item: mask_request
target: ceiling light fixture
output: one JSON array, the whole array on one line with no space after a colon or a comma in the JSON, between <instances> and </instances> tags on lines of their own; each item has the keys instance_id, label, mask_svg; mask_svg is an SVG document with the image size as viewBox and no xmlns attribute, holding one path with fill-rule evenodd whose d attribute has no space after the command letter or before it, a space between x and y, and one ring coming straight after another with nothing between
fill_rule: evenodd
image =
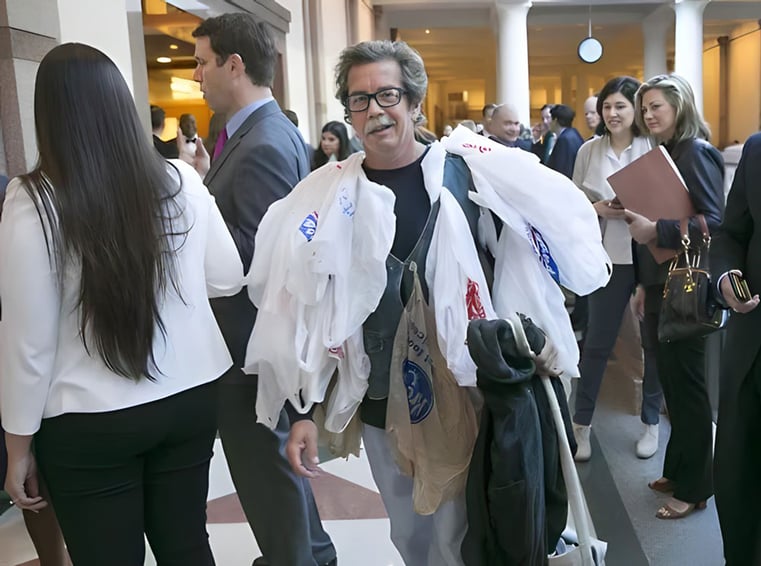
<instances>
[{"instance_id":1,"label":"ceiling light fixture","mask_svg":"<svg viewBox=\"0 0 761 566\"><path fill-rule=\"evenodd\" d=\"M429 29L425 29L425 33L428 34L432 33L431 32L431 30Z\"/></svg>"},{"instance_id":2,"label":"ceiling light fixture","mask_svg":"<svg viewBox=\"0 0 761 566\"><path fill-rule=\"evenodd\" d=\"M172 59L170 57L162 56L163 57L159 57L155 60L159 63L165 64L173 62L172 61Z\"/></svg>"},{"instance_id":3,"label":"ceiling light fixture","mask_svg":"<svg viewBox=\"0 0 761 566\"><path fill-rule=\"evenodd\" d=\"M169 47L169 49L174 50L178 50L179 48L180 47L176 44L170 44Z\"/></svg>"}]
</instances>

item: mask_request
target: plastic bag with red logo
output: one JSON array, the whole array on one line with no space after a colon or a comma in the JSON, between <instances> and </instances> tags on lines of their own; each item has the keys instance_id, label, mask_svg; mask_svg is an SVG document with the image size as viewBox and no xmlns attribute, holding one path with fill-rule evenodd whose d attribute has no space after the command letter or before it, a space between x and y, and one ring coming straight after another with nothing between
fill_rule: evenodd
<instances>
[{"instance_id":1,"label":"plastic bag with red logo","mask_svg":"<svg viewBox=\"0 0 761 566\"><path fill-rule=\"evenodd\" d=\"M427 515L434 513L441 503L461 494L466 482L469 464L477 434L476 413L467 388L458 385L439 349L433 314L425 303L417 271L413 263L415 283L413 291L402 314L395 339L390 374L390 382L386 426L397 463L402 472L414 478L413 504L416 514Z\"/></svg>"}]
</instances>

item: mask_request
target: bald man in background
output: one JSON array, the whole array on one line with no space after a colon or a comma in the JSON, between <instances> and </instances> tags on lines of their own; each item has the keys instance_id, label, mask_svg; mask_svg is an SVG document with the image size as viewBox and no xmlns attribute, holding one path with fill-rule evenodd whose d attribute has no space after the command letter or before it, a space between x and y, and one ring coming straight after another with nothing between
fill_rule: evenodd
<instances>
[{"instance_id":1,"label":"bald man in background","mask_svg":"<svg viewBox=\"0 0 761 566\"><path fill-rule=\"evenodd\" d=\"M520 138L521 130L521 124L519 119L517 110L512 105L506 104L502 104L495 109L489 123L489 138L508 147L516 147L530 152L532 148L531 140L523 139Z\"/></svg>"}]
</instances>

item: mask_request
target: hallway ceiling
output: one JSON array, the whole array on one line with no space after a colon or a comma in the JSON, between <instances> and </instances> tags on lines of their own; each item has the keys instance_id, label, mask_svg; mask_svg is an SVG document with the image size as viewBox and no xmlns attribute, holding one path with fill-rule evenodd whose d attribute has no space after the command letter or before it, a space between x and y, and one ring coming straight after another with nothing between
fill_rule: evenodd
<instances>
[{"instance_id":1,"label":"hallway ceiling","mask_svg":"<svg viewBox=\"0 0 761 566\"><path fill-rule=\"evenodd\" d=\"M571 67L580 66L590 73L600 77L623 73L641 74L643 48L642 23L646 16L667 3L662 0L534 0L528 16L529 61L532 78L556 78ZM496 17L493 0L371 0L387 21L388 27L398 29L401 38L413 45L423 56L431 80L482 79L494 75L496 68ZM167 3L165 14L144 15L146 59L149 68L194 68L192 31L202 19ZM761 18L761 0L714 0L706 7L704 21L704 39L709 41L726 34L745 21ZM576 46L587 34L591 3L592 34L603 42L604 54L600 62L590 65L581 64L576 55ZM673 23L667 37L669 58L673 60ZM157 63L157 57L171 56L172 64ZM673 19L673 11L666 9L662 17ZM198 1L182 0L190 8ZM169 49L170 44L176 45L178 49ZM181 0L170 0L177 5Z\"/></svg>"},{"instance_id":2,"label":"hallway ceiling","mask_svg":"<svg viewBox=\"0 0 761 566\"><path fill-rule=\"evenodd\" d=\"M589 73L601 77L624 73L637 75L642 73L643 49L642 21L665 2L644 2L592 0L592 33L604 46L603 58L593 66L580 63L576 53L577 44L588 35L589 3L552 0L534 0L528 16L529 65L532 78L551 77L557 78L571 67L580 67ZM374 5L380 5L390 27L398 29L400 37L418 50L423 57L431 80L482 79L495 73L497 45L496 18L492 2L474 0L469 3L446 0L435 0L411 2L404 0L374 0ZM744 23L761 18L761 4L758 0L735 2L714 1L706 9L704 16L704 40L709 43ZM673 61L674 23L667 33L668 59ZM673 11L663 8L660 17L674 19Z\"/></svg>"}]
</instances>

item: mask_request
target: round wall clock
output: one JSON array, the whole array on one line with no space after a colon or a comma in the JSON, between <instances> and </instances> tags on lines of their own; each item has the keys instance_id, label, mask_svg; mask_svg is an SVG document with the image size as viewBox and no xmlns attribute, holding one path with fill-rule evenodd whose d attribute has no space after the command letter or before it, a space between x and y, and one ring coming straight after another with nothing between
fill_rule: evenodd
<instances>
[{"instance_id":1,"label":"round wall clock","mask_svg":"<svg viewBox=\"0 0 761 566\"><path fill-rule=\"evenodd\" d=\"M577 49L578 55L583 62L591 64L597 62L602 57L603 51L603 47L599 40L590 36L580 42Z\"/></svg>"}]
</instances>

